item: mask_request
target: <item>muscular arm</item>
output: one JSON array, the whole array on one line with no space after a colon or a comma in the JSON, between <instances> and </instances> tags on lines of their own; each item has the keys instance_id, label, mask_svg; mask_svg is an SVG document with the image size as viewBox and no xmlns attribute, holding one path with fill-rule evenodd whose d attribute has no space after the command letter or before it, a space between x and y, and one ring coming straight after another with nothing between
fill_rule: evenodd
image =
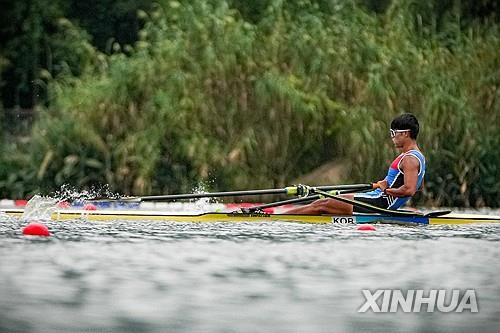
<instances>
[{"instance_id":1,"label":"muscular arm","mask_svg":"<svg viewBox=\"0 0 500 333\"><path fill-rule=\"evenodd\" d=\"M418 175L420 164L417 158L410 155L406 155L401 162L401 169L404 174L404 183L401 187L397 188L388 188L386 191L387 194L397 197L413 196L417 190Z\"/></svg>"}]
</instances>

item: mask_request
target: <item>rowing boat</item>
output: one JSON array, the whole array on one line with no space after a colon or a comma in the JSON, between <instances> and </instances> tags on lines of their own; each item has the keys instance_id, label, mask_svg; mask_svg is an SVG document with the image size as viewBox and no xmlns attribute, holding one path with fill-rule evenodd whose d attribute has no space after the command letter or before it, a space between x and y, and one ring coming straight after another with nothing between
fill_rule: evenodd
<instances>
[{"instance_id":1,"label":"rowing boat","mask_svg":"<svg viewBox=\"0 0 500 333\"><path fill-rule=\"evenodd\" d=\"M57 221L80 219L94 221L131 220L178 222L291 222L325 224L361 224L382 223L419 225L454 224L475 224L500 223L500 216L449 213L443 215L432 213L425 215L392 216L381 214L357 214L350 216L310 215L252 213L230 212L214 212L190 215L179 215L158 211L130 210L85 210L63 209L52 213L50 219ZM24 209L2 209L0 212L14 218L23 218Z\"/></svg>"}]
</instances>

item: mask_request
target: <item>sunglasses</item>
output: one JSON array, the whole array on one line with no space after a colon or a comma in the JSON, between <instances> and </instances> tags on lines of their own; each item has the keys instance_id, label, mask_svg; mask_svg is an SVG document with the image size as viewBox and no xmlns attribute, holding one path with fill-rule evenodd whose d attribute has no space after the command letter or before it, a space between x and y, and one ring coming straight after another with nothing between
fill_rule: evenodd
<instances>
[{"instance_id":1,"label":"sunglasses","mask_svg":"<svg viewBox=\"0 0 500 333\"><path fill-rule=\"evenodd\" d=\"M390 129L390 137L393 138L395 137L397 133L400 133L412 131L408 129L402 130L398 130Z\"/></svg>"}]
</instances>

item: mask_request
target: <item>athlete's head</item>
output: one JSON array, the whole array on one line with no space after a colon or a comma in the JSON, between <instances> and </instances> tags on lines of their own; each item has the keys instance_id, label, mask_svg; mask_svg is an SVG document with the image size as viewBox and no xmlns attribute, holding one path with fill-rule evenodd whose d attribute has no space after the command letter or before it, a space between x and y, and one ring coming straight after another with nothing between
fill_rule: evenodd
<instances>
[{"instance_id":1,"label":"athlete's head","mask_svg":"<svg viewBox=\"0 0 500 333\"><path fill-rule=\"evenodd\" d=\"M410 138L415 139L417 138L419 131L419 124L417 118L413 115L409 113L405 113L393 119L390 126L391 130L391 136L394 137L398 133L410 132L409 133Z\"/></svg>"}]
</instances>

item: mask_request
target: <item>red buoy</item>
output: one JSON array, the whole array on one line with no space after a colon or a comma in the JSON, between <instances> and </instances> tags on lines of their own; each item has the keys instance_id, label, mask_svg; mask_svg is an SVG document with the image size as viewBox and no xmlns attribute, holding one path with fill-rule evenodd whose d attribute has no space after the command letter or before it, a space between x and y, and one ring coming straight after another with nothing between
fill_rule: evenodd
<instances>
[{"instance_id":1,"label":"red buoy","mask_svg":"<svg viewBox=\"0 0 500 333\"><path fill-rule=\"evenodd\" d=\"M15 200L15 206L18 207L22 207L26 206L28 201L23 199L19 200Z\"/></svg>"},{"instance_id":2,"label":"red buoy","mask_svg":"<svg viewBox=\"0 0 500 333\"><path fill-rule=\"evenodd\" d=\"M97 206L91 203L88 203L84 205L83 209L86 210L93 210L91 211L97 210Z\"/></svg>"},{"instance_id":3,"label":"red buoy","mask_svg":"<svg viewBox=\"0 0 500 333\"><path fill-rule=\"evenodd\" d=\"M69 208L71 206L69 202L65 201L61 201L57 203L58 208L65 209Z\"/></svg>"},{"instance_id":4,"label":"red buoy","mask_svg":"<svg viewBox=\"0 0 500 333\"><path fill-rule=\"evenodd\" d=\"M362 224L357 227L357 230L364 231L375 231L376 229L373 225L369 224Z\"/></svg>"},{"instance_id":5,"label":"red buoy","mask_svg":"<svg viewBox=\"0 0 500 333\"><path fill-rule=\"evenodd\" d=\"M31 223L24 227L22 231L24 236L25 235L42 236L50 236L50 232L46 226L40 223Z\"/></svg>"}]
</instances>

